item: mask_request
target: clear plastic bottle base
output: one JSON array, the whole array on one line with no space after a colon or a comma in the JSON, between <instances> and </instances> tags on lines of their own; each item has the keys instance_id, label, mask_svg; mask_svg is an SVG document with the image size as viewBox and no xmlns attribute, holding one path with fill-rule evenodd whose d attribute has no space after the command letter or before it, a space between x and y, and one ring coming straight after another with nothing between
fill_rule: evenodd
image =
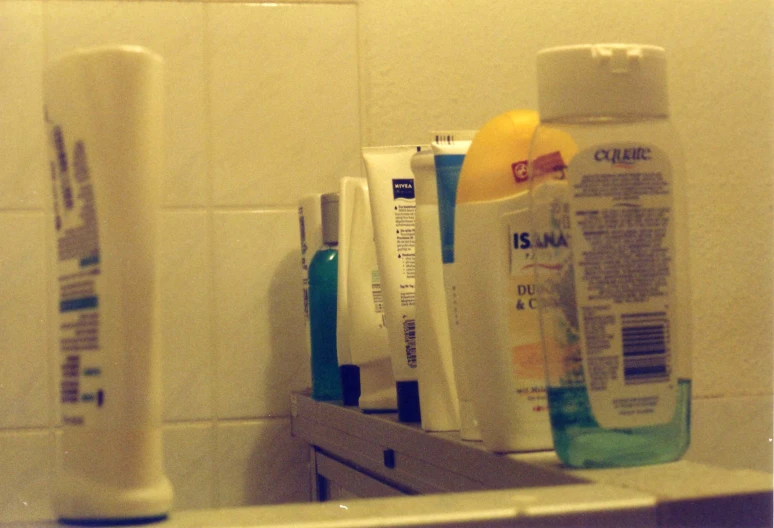
<instances>
[{"instance_id":1,"label":"clear plastic bottle base","mask_svg":"<svg viewBox=\"0 0 774 528\"><path fill-rule=\"evenodd\" d=\"M585 387L554 387L548 389L548 396L554 445L558 456L566 465L578 468L597 468L635 466L664 463L679 459L688 448L690 441L690 415L691 381L680 379L678 385L678 398L674 416L670 422L662 425L628 429L602 429L591 414L589 399Z\"/></svg>"}]
</instances>

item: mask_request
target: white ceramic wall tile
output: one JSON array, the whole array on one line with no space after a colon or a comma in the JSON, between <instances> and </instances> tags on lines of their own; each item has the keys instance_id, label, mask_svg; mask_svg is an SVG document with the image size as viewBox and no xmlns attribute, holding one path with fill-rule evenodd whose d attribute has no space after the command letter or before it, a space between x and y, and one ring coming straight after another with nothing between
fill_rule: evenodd
<instances>
[{"instance_id":1,"label":"white ceramic wall tile","mask_svg":"<svg viewBox=\"0 0 774 528\"><path fill-rule=\"evenodd\" d=\"M207 37L210 51L210 66L214 203L224 205L291 205L304 193L334 191L341 176L359 174L360 166L356 31L356 5L208 4L209 21Z\"/></svg>"},{"instance_id":2,"label":"white ceramic wall tile","mask_svg":"<svg viewBox=\"0 0 774 528\"><path fill-rule=\"evenodd\" d=\"M210 227L208 213L173 210L162 213L161 217L159 270L161 338L163 363L164 405L164 416L166 420L189 420L206 419L213 417L214 387L214 360L212 326L213 309L212 268L212 253L210 241Z\"/></svg>"},{"instance_id":3,"label":"white ceramic wall tile","mask_svg":"<svg viewBox=\"0 0 774 528\"><path fill-rule=\"evenodd\" d=\"M216 507L216 484L217 480L216 461L216 440L214 424L179 424L164 427L164 462L166 474L171 481L174 489L174 510L195 509Z\"/></svg>"},{"instance_id":4,"label":"white ceramic wall tile","mask_svg":"<svg viewBox=\"0 0 774 528\"><path fill-rule=\"evenodd\" d=\"M163 204L174 206L207 204L209 200L209 186L206 176L206 101L204 75L204 51L203 47L204 5L199 2L52 1L46 3L46 30L49 59L77 48L113 44L128 44L144 46L164 56L166 81L167 176L164 182Z\"/></svg>"},{"instance_id":5,"label":"white ceramic wall tile","mask_svg":"<svg viewBox=\"0 0 774 528\"><path fill-rule=\"evenodd\" d=\"M37 432L29 431L25 432L0 433L0 523L11 523L51 518L53 515L49 500L55 458L54 449L55 442L53 433L46 431Z\"/></svg>"},{"instance_id":6,"label":"white ceramic wall tile","mask_svg":"<svg viewBox=\"0 0 774 528\"><path fill-rule=\"evenodd\" d=\"M10 428L46 426L50 424L51 412L50 374L48 363L48 343L46 281L42 279L47 273L45 248L44 213L0 213L0 275L3 279L0 284L0 350L4 363L0 375L0 428Z\"/></svg>"},{"instance_id":7,"label":"white ceramic wall tile","mask_svg":"<svg viewBox=\"0 0 774 528\"><path fill-rule=\"evenodd\" d=\"M4 72L0 77L0 100L3 106L0 119L0 157L3 161L0 171L0 208L18 208L41 207L46 203L44 193L48 191L46 184L46 172L41 75L44 51L41 11L42 3L37 1L0 2L0 71Z\"/></svg>"},{"instance_id":8,"label":"white ceramic wall tile","mask_svg":"<svg viewBox=\"0 0 774 528\"><path fill-rule=\"evenodd\" d=\"M363 142L371 145L425 142L429 141L429 131L440 129L475 129L500 113L511 109L536 107L535 54L544 47L592 42L642 42L660 44L675 19L670 0L651 0L652 9L632 10L626 0L588 0L584 2L563 1L554 3L549 10L542 2L518 1L497 1L487 3L485 7L475 2L449 2L445 0L427 0L422 3L421 16L406 16L416 5L410 0L368 0L359 4L360 52L364 62L361 72L363 103Z\"/></svg>"},{"instance_id":9,"label":"white ceramic wall tile","mask_svg":"<svg viewBox=\"0 0 774 528\"><path fill-rule=\"evenodd\" d=\"M772 395L719 398L698 398L693 401L691 416L691 446L686 454L686 458L693 461L736 469L750 469L768 472L774 471L773 463L772 424Z\"/></svg>"},{"instance_id":10,"label":"white ceramic wall tile","mask_svg":"<svg viewBox=\"0 0 774 528\"><path fill-rule=\"evenodd\" d=\"M220 507L298 502L308 502L310 498L308 446L302 441L291 437L289 419L282 418L249 423L224 424L218 426L218 455L217 460Z\"/></svg>"},{"instance_id":11,"label":"white ceramic wall tile","mask_svg":"<svg viewBox=\"0 0 774 528\"><path fill-rule=\"evenodd\" d=\"M300 275L300 256L297 211L293 211L215 212L214 218L217 342L217 414L219 418L248 418L289 414L289 391L309 385L309 358L305 351L302 293Z\"/></svg>"}]
</instances>

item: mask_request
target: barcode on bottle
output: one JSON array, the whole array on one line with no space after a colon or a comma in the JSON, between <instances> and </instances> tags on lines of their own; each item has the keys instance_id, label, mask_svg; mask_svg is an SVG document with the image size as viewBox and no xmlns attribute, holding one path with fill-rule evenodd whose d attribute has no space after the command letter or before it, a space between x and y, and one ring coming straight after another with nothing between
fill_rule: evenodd
<instances>
[{"instance_id":1,"label":"barcode on bottle","mask_svg":"<svg viewBox=\"0 0 774 528\"><path fill-rule=\"evenodd\" d=\"M636 384L658 383L669 381L670 372L669 326L665 312L651 312L628 314L622 315L622 337L624 380L627 385Z\"/></svg>"},{"instance_id":2,"label":"barcode on bottle","mask_svg":"<svg viewBox=\"0 0 774 528\"><path fill-rule=\"evenodd\" d=\"M60 397L61 403L77 403L79 399L79 385L80 359L80 355L68 355L65 359L61 366Z\"/></svg>"},{"instance_id":3,"label":"barcode on bottle","mask_svg":"<svg viewBox=\"0 0 774 528\"><path fill-rule=\"evenodd\" d=\"M60 389L61 403L78 403L79 397L79 383L76 379L75 381L62 381L60 385Z\"/></svg>"},{"instance_id":4,"label":"barcode on bottle","mask_svg":"<svg viewBox=\"0 0 774 528\"><path fill-rule=\"evenodd\" d=\"M373 300L375 313L384 313L384 307L383 294L381 284L380 276L378 270L372 270L371 284L372 294L372 298Z\"/></svg>"},{"instance_id":5,"label":"barcode on bottle","mask_svg":"<svg viewBox=\"0 0 774 528\"><path fill-rule=\"evenodd\" d=\"M415 319L407 319L403 321L404 340L406 349L406 353L408 365L412 368L416 368L416 328Z\"/></svg>"}]
</instances>

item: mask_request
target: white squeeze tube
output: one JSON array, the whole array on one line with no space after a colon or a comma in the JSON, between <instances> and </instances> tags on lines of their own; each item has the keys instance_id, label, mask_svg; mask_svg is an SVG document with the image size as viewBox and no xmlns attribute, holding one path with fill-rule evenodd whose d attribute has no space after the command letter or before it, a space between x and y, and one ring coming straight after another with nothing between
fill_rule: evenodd
<instances>
[{"instance_id":1,"label":"white squeeze tube","mask_svg":"<svg viewBox=\"0 0 774 528\"><path fill-rule=\"evenodd\" d=\"M417 365L420 403L422 410L422 428L427 431L455 431L460 429L459 406L450 342L449 325L444 287L435 167L433 151L428 149L416 153L411 160L412 170L415 176L417 208L416 217L416 339L418 358Z\"/></svg>"},{"instance_id":2,"label":"white squeeze tube","mask_svg":"<svg viewBox=\"0 0 774 528\"><path fill-rule=\"evenodd\" d=\"M143 47L106 47L77 51L50 64L44 71L44 96L58 256L60 375L62 431L60 459L53 496L53 509L60 520L66 523L117 524L161 520L169 514L173 492L163 469L162 452L160 354L157 336L157 281L155 272L160 185L163 174L163 60Z\"/></svg>"},{"instance_id":3,"label":"white squeeze tube","mask_svg":"<svg viewBox=\"0 0 774 528\"><path fill-rule=\"evenodd\" d=\"M350 319L349 345L354 366L359 369L360 389L359 407L364 412L395 412L397 408L396 381L393 375L384 310L384 302L376 252L368 186L365 178L359 178L352 199L352 216L349 243L349 264L347 278L347 290Z\"/></svg>"},{"instance_id":4,"label":"white squeeze tube","mask_svg":"<svg viewBox=\"0 0 774 528\"><path fill-rule=\"evenodd\" d=\"M322 224L321 201L322 193L310 193L302 197L299 201L298 209L299 219L300 249L305 328L304 334L307 354L311 358L311 341L309 311L309 266L314 255L323 244L322 237Z\"/></svg>"},{"instance_id":5,"label":"white squeeze tube","mask_svg":"<svg viewBox=\"0 0 774 528\"><path fill-rule=\"evenodd\" d=\"M389 345L397 391L399 420L405 422L421 422L416 367L417 363L415 337L415 208L414 178L411 168L411 158L417 150L417 146L387 146L383 147L363 147L363 155L367 175L379 269L384 299Z\"/></svg>"},{"instance_id":6,"label":"white squeeze tube","mask_svg":"<svg viewBox=\"0 0 774 528\"><path fill-rule=\"evenodd\" d=\"M465 156L476 131L441 131L433 133L432 147L435 159L439 220L443 269L443 279L448 313L451 348L457 392L459 401L460 423L460 436L462 440L481 441L481 432L473 407L471 389L464 363L464 357L468 346L465 340L473 338L460 331L457 314L459 308L455 291L457 284L455 258L455 235L454 231L457 184Z\"/></svg>"},{"instance_id":7,"label":"white squeeze tube","mask_svg":"<svg viewBox=\"0 0 774 528\"><path fill-rule=\"evenodd\" d=\"M359 185L359 181L365 178L343 177L339 183L338 251L337 308L337 328L336 337L337 355L342 384L343 404L357 406L360 393L359 368L353 362L350 346L350 310L348 302L348 280L349 254L354 194Z\"/></svg>"}]
</instances>

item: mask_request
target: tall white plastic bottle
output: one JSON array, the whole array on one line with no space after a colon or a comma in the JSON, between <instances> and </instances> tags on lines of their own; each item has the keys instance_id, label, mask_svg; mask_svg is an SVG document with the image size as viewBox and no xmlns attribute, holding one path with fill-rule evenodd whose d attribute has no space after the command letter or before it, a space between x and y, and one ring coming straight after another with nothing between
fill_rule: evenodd
<instances>
[{"instance_id":1,"label":"tall white plastic bottle","mask_svg":"<svg viewBox=\"0 0 774 528\"><path fill-rule=\"evenodd\" d=\"M539 302L542 324L551 423L556 453L568 465L578 467L626 466L667 462L679 458L688 447L690 406L690 302L687 230L682 160L678 140L669 120L665 50L654 46L606 44L554 48L541 51L536 59L540 122L533 140L533 151L558 134L572 139L577 150L558 167L532 166L532 207Z\"/></svg>"},{"instance_id":2,"label":"tall white plastic bottle","mask_svg":"<svg viewBox=\"0 0 774 528\"><path fill-rule=\"evenodd\" d=\"M355 192L365 178L347 177L341 177L339 184L338 248L337 315L337 354L342 386L342 396L344 405L358 405L360 391L359 367L354 363L350 346L351 322L351 310L349 305L348 286L350 243L350 237L352 225L353 207Z\"/></svg>"},{"instance_id":3,"label":"tall white plastic bottle","mask_svg":"<svg viewBox=\"0 0 774 528\"><path fill-rule=\"evenodd\" d=\"M53 509L64 523L123 524L163 520L170 510L173 492L163 469L162 453L160 355L157 334L157 281L155 272L160 185L163 174L163 62L159 56L139 47L112 47L78 51L51 63L44 72L44 94L58 256L59 334L61 369L60 391L62 430L60 461L53 493Z\"/></svg>"},{"instance_id":4,"label":"tall white plastic bottle","mask_svg":"<svg viewBox=\"0 0 774 528\"><path fill-rule=\"evenodd\" d=\"M309 311L309 266L313 257L322 244L322 224L321 201L322 193L311 193L303 196L298 203L301 267L303 302L304 302L305 340L307 355L311 358L311 345Z\"/></svg>"},{"instance_id":5,"label":"tall white plastic bottle","mask_svg":"<svg viewBox=\"0 0 774 528\"><path fill-rule=\"evenodd\" d=\"M349 242L349 265L346 279L348 283L347 294L350 314L349 343L353 365L358 369L360 386L359 408L364 412L395 412L397 408L396 382L394 377L384 307L385 302L378 264L371 211L369 189L365 179L360 178L353 194Z\"/></svg>"}]
</instances>

